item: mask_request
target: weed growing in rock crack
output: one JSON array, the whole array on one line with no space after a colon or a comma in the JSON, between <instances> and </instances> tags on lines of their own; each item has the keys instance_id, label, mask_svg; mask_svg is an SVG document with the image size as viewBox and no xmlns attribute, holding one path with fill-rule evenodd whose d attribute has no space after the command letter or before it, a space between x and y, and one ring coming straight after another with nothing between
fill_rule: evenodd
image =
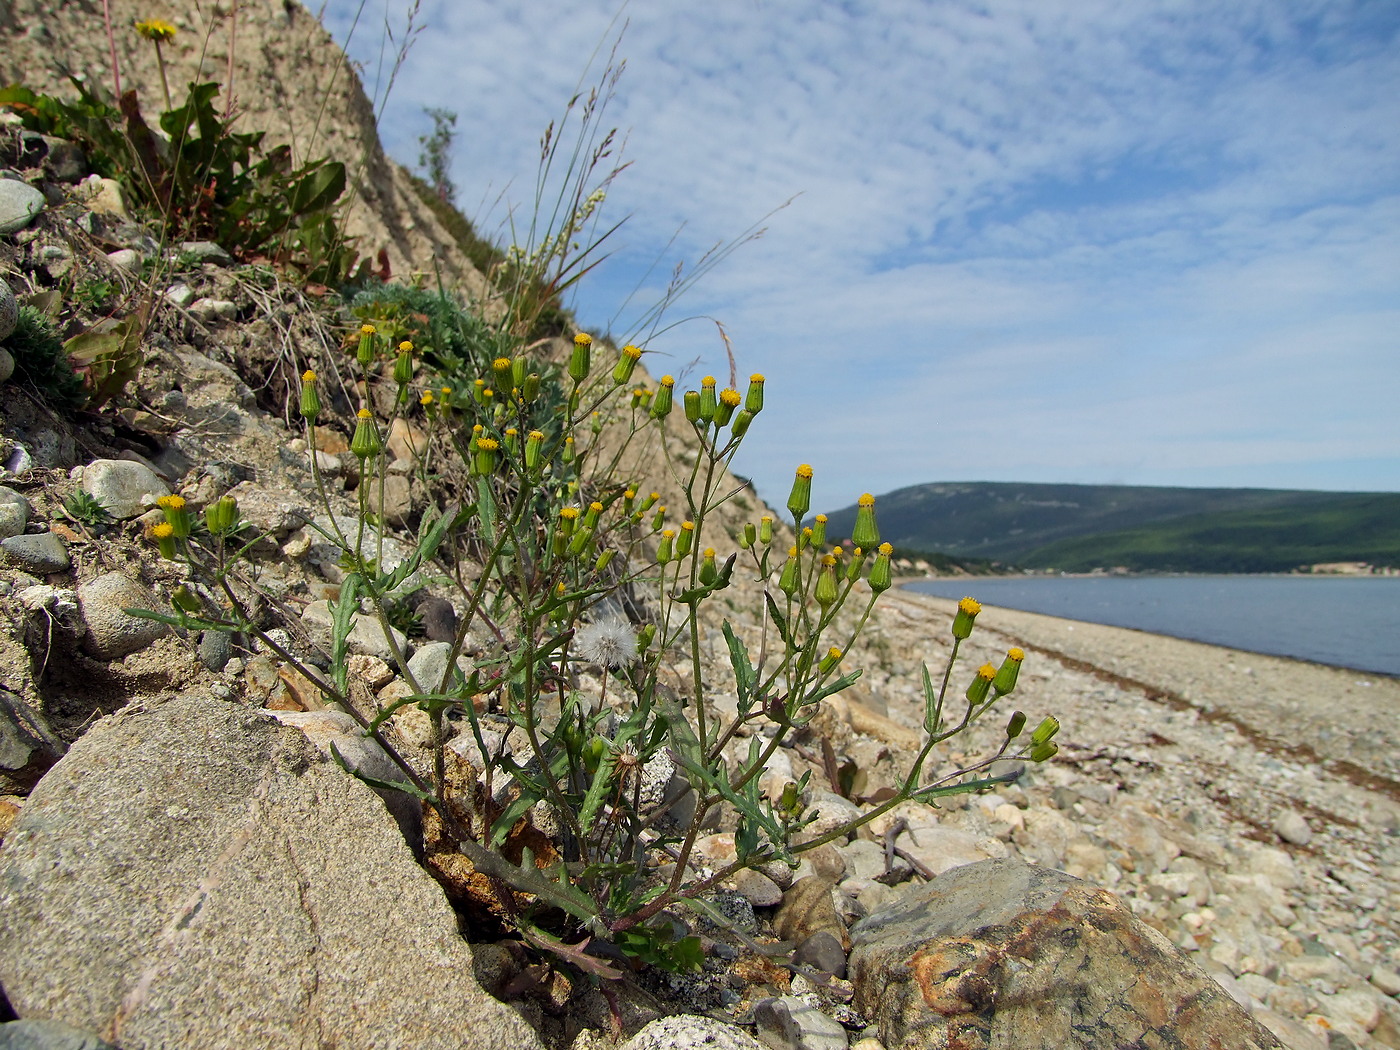
<instances>
[{"instance_id":1,"label":"weed growing in rock crack","mask_svg":"<svg viewBox=\"0 0 1400 1050\"><path fill-rule=\"evenodd\" d=\"M971 633L980 607L965 598L952 625L953 648L938 680L924 667L925 741L895 788L843 827L809 836L808 773L769 796L759 785L771 757L860 675L850 658L877 601L891 585L891 546L880 541L872 498L863 496L850 550L827 545L825 516L809 517L812 470L798 466L790 496L791 537L765 515L735 538L722 533L717 512L744 492L728 470L765 403L765 377L754 375L743 393L706 376L698 390L676 391L674 377L635 384L642 347L608 348L580 332L560 363L538 356L534 337L547 303L589 270L614 226L588 237L606 186L623 167L607 159L598 185L590 177L613 141L591 130L614 81L607 75L583 109L583 126L569 151L550 128L542 168L561 155L567 175L555 205L542 208L496 278L501 300L484 304L489 322L467 317L446 295L370 288L351 307L362 323L346 340L352 389L362 398L348 450L357 463L353 508L344 510L313 455L310 468L324 515L314 529L341 554L341 580L322 674L260 625L239 585L239 562L249 547L231 496L205 508L201 521L178 495L160 501L165 518L151 533L162 555L188 565L188 582L174 594L175 614L140 613L186 629L248 633L301 672L384 749L402 776L392 783L359 775L377 788L408 792L425 802L428 861L449 884L464 857L478 880L453 883L479 902L532 943L599 979L620 979L619 958L679 969L698 963L698 941L675 928L677 907L717 918L704 898L737 872L773 862L789 863L910 800L925 802L1008 782L1020 774L990 769L1000 759L1046 760L1055 753L1053 718L1026 734L1024 714L1012 713L993 752L950 773L925 774L932 749L984 719L1016 685L1022 651L978 669L962 692L949 691L960 645ZM430 679L394 628L401 604L432 575L452 586L458 620L444 659ZM412 549L401 560L384 542L389 434L410 435L419 479L437 482ZM701 629L739 572L762 588L757 638L722 619L724 666L707 661ZM380 636L406 689L378 701L352 680L347 656L357 620ZM694 864L696 841L721 809L735 819L734 860L713 870ZM319 375L305 371L299 403L308 449L316 449L324 414ZM393 732L411 713L428 724L428 759L396 744ZM669 509L633 463L656 463L680 501ZM646 317L653 328L686 282L676 283ZM721 693L737 698L732 714L719 714L709 701ZM450 742L449 720L465 732Z\"/></svg>"},{"instance_id":2,"label":"weed growing in rock crack","mask_svg":"<svg viewBox=\"0 0 1400 1050\"><path fill-rule=\"evenodd\" d=\"M111 517L107 510L93 495L82 489L77 489L64 500L62 506L63 512L71 521L90 528L98 527L111 522Z\"/></svg>"},{"instance_id":3,"label":"weed growing in rock crack","mask_svg":"<svg viewBox=\"0 0 1400 1050\"><path fill-rule=\"evenodd\" d=\"M168 621L184 628L255 633L310 677L384 746L405 776L395 787L423 798L436 822L437 848L464 854L475 868L514 891L505 911L527 939L604 978L621 972L583 949L586 943L661 965L690 965L695 947L674 937L662 911L686 904L708 914L703 897L736 872L774 861L789 863L909 800L928 802L1015 779L987 768L998 759L1051 757L1055 726L1048 721L1026 737L1023 716L1012 714L1000 747L980 761L925 782L924 767L933 748L981 719L1014 688L1023 653L1012 649L999 668L984 664L959 698L949 692L957 649L971 633L979 606L965 598L953 623L953 651L937 686L925 669L926 742L893 794L845 826L803 842L794 839L811 820L804 803L806 774L772 801L758 787L770 757L832 697L860 678L847 659L880 595L890 587L890 546L879 542L872 499L865 498L855 532L864 545L851 551L826 546L822 516L808 520L811 470L800 466L788 502L797 542L783 544L769 519L748 525L736 544L714 530L714 512L734 495L726 469L763 406L763 377L753 376L746 395L706 382L676 400L669 375L643 406L632 393L635 346L596 363L590 338L576 337L557 401L541 398L543 364L526 356L497 358L465 397L416 401L407 395L412 346L385 347L372 325L356 336L356 362L366 390L388 381L396 391L388 421L361 409L349 450L361 463L356 512L347 518L323 495L330 523L322 538L340 547L350 568L334 606L329 680L262 635L230 581L238 559L237 506L229 497L205 510L203 526L178 496L161 501L167 520L154 531L163 555L189 562L193 578ZM417 405L439 449L467 465L469 497L424 521L414 552L393 566L372 524L386 481L383 430ZM440 679L420 680L392 630L396 606L436 560L450 567L462 616ZM601 435L616 426L620 446L651 439L668 452L670 414L683 413L700 454L678 477L685 501L678 513L660 507L641 479L619 475L620 453ZM703 608L730 585L736 572L750 573L765 586L759 643L747 644L726 618L721 626L730 666L721 681L707 671L701 648ZM359 615L378 623L409 693L376 708L353 696L346 666L349 633ZM736 813L735 861L709 872L691 866L695 842L718 806ZM392 719L410 706L425 712L431 725L431 766L419 769L385 734ZM315 374L306 373L301 408L312 447L321 410ZM738 696L735 715L718 718L703 701L721 690ZM455 750L447 748L449 713L470 730ZM758 728L743 755L730 747L742 732ZM687 671L679 690L666 684L677 663ZM493 640L467 648L473 626Z\"/></svg>"}]
</instances>

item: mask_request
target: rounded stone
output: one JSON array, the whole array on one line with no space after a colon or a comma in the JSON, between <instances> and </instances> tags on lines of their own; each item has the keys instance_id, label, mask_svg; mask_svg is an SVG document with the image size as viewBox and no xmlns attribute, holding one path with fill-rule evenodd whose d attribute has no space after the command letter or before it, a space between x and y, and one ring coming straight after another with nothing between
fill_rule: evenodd
<instances>
[{"instance_id":1,"label":"rounded stone","mask_svg":"<svg viewBox=\"0 0 1400 1050\"><path fill-rule=\"evenodd\" d=\"M21 494L11 488L0 486L0 538L8 538L22 534L27 525L30 509L27 499Z\"/></svg>"},{"instance_id":2,"label":"rounded stone","mask_svg":"<svg viewBox=\"0 0 1400 1050\"><path fill-rule=\"evenodd\" d=\"M43 193L26 183L8 178L0 178L0 235L9 235L25 229L46 206L46 200Z\"/></svg>"},{"instance_id":3,"label":"rounded stone","mask_svg":"<svg viewBox=\"0 0 1400 1050\"><path fill-rule=\"evenodd\" d=\"M7 338L13 333L17 325L18 317L18 302L7 282L0 280L0 340ZM13 369L13 358L11 366Z\"/></svg>"},{"instance_id":4,"label":"rounded stone","mask_svg":"<svg viewBox=\"0 0 1400 1050\"><path fill-rule=\"evenodd\" d=\"M168 626L160 622L133 616L123 610L129 608L158 610L157 599L143 584L121 573L108 573L80 586L78 590L78 603L86 629L83 645L87 652L101 659L117 659L146 647L168 631Z\"/></svg>"},{"instance_id":5,"label":"rounded stone","mask_svg":"<svg viewBox=\"0 0 1400 1050\"><path fill-rule=\"evenodd\" d=\"M84 468L81 487L93 497L116 519L125 520L139 516L158 498L169 494L169 487L150 468L140 463L123 460L96 460Z\"/></svg>"}]
</instances>

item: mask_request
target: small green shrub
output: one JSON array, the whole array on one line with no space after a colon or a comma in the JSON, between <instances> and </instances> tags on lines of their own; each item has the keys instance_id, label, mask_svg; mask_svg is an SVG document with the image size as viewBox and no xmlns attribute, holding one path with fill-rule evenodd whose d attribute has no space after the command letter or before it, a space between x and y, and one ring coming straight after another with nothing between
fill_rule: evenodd
<instances>
[{"instance_id":1,"label":"small green shrub","mask_svg":"<svg viewBox=\"0 0 1400 1050\"><path fill-rule=\"evenodd\" d=\"M67 101L17 86L0 89L0 105L16 111L31 129L72 139L83 145L94 172L120 181L128 201L138 212L159 223L171 239L212 240L240 258L262 255L299 269L309 279L340 284L354 262L334 221L333 209L348 185L344 164L323 158L294 167L289 146L263 149L264 132L235 132L213 106L220 87L215 83L190 84L184 102L161 113L155 130L146 122L134 91L125 92L116 107L103 100L88 86L74 78L77 100Z\"/></svg>"},{"instance_id":2,"label":"small green shrub","mask_svg":"<svg viewBox=\"0 0 1400 1050\"><path fill-rule=\"evenodd\" d=\"M81 376L73 369L66 350L49 318L32 306L22 305L19 309L17 327L5 341L5 346L15 358L15 375L17 379L33 388L54 408L72 411L82 407L88 402Z\"/></svg>"}]
</instances>

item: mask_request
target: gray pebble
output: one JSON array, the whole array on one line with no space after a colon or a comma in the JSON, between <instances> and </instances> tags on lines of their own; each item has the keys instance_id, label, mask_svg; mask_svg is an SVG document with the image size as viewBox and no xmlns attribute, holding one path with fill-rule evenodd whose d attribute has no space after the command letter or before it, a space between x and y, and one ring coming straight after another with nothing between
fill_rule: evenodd
<instances>
[{"instance_id":1,"label":"gray pebble","mask_svg":"<svg viewBox=\"0 0 1400 1050\"><path fill-rule=\"evenodd\" d=\"M11 536L0 542L0 547L8 558L25 570L40 575L66 571L71 563L65 543L60 537L52 533Z\"/></svg>"},{"instance_id":2,"label":"gray pebble","mask_svg":"<svg viewBox=\"0 0 1400 1050\"><path fill-rule=\"evenodd\" d=\"M25 229L46 206L46 201L43 193L23 182L7 178L0 178L0 235L8 235Z\"/></svg>"}]
</instances>

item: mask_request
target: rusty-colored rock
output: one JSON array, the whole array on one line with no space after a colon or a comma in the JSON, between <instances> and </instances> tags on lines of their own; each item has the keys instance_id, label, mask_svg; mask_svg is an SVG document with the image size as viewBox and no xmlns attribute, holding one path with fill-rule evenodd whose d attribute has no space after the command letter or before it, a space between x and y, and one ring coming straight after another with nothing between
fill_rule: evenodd
<instances>
[{"instance_id":1,"label":"rusty-colored rock","mask_svg":"<svg viewBox=\"0 0 1400 1050\"><path fill-rule=\"evenodd\" d=\"M1011 860L993 860L957 868L926 885L913 888L854 927L850 971L855 987L854 1007L877 1021L881 1040L889 1050L1057 1050L1061 1048L1148 1047L1164 1050L1279 1050L1282 1045L1166 939L1141 921L1113 894L1060 872Z\"/></svg>"}]
</instances>

